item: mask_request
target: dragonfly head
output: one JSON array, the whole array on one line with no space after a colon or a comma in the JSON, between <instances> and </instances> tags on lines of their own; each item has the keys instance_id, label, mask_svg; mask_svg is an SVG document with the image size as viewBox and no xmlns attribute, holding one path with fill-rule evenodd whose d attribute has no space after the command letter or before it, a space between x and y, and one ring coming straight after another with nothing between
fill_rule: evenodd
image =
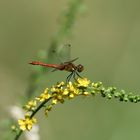
<instances>
[{"instance_id":1,"label":"dragonfly head","mask_svg":"<svg viewBox=\"0 0 140 140\"><path fill-rule=\"evenodd\" d=\"M82 72L84 70L84 66L80 64L77 66L77 71L80 72Z\"/></svg>"}]
</instances>

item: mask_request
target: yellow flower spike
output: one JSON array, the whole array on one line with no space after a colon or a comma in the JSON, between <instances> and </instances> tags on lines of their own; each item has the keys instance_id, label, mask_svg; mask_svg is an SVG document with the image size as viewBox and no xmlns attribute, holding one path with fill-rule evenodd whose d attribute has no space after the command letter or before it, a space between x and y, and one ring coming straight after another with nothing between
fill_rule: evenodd
<instances>
[{"instance_id":1,"label":"yellow flower spike","mask_svg":"<svg viewBox=\"0 0 140 140\"><path fill-rule=\"evenodd\" d=\"M59 83L57 85L58 89L59 88L65 85L65 83L63 81Z\"/></svg>"},{"instance_id":2,"label":"yellow flower spike","mask_svg":"<svg viewBox=\"0 0 140 140\"><path fill-rule=\"evenodd\" d=\"M59 93L60 89L53 86L51 89L51 92L54 93Z\"/></svg>"},{"instance_id":3,"label":"yellow flower spike","mask_svg":"<svg viewBox=\"0 0 140 140\"><path fill-rule=\"evenodd\" d=\"M41 101L39 102L43 102L43 101L48 99L52 96L47 92L44 93L43 93L38 97L35 99Z\"/></svg>"},{"instance_id":4,"label":"yellow flower spike","mask_svg":"<svg viewBox=\"0 0 140 140\"><path fill-rule=\"evenodd\" d=\"M44 91L44 94L47 94L49 90L47 87Z\"/></svg>"},{"instance_id":5,"label":"yellow flower spike","mask_svg":"<svg viewBox=\"0 0 140 140\"><path fill-rule=\"evenodd\" d=\"M69 96L69 99L73 99L75 96L72 92Z\"/></svg>"},{"instance_id":6,"label":"yellow flower spike","mask_svg":"<svg viewBox=\"0 0 140 140\"><path fill-rule=\"evenodd\" d=\"M32 122L35 123L38 121L34 118L32 118Z\"/></svg>"},{"instance_id":7,"label":"yellow flower spike","mask_svg":"<svg viewBox=\"0 0 140 140\"><path fill-rule=\"evenodd\" d=\"M63 87L65 83L63 82L58 83L56 86L52 86L51 88L51 92L54 94L55 93L62 93L63 91Z\"/></svg>"},{"instance_id":8,"label":"yellow flower spike","mask_svg":"<svg viewBox=\"0 0 140 140\"><path fill-rule=\"evenodd\" d=\"M46 109L49 111L51 111L53 106L51 105L49 105Z\"/></svg>"},{"instance_id":9,"label":"yellow flower spike","mask_svg":"<svg viewBox=\"0 0 140 140\"><path fill-rule=\"evenodd\" d=\"M57 99L59 100L63 99L62 95L58 94L60 95L57 95Z\"/></svg>"},{"instance_id":10,"label":"yellow flower spike","mask_svg":"<svg viewBox=\"0 0 140 140\"><path fill-rule=\"evenodd\" d=\"M84 93L83 91L83 95L88 96L86 95L90 95L89 92L85 91Z\"/></svg>"},{"instance_id":11,"label":"yellow flower spike","mask_svg":"<svg viewBox=\"0 0 140 140\"><path fill-rule=\"evenodd\" d=\"M28 113L25 114L25 119L26 119L30 118L30 114Z\"/></svg>"},{"instance_id":12,"label":"yellow flower spike","mask_svg":"<svg viewBox=\"0 0 140 140\"><path fill-rule=\"evenodd\" d=\"M59 99L60 103L64 104L62 103L64 103L64 99L61 99L60 101Z\"/></svg>"},{"instance_id":13,"label":"yellow flower spike","mask_svg":"<svg viewBox=\"0 0 140 140\"><path fill-rule=\"evenodd\" d=\"M69 94L69 90L68 89L64 89L63 93L61 94L65 96Z\"/></svg>"},{"instance_id":14,"label":"yellow flower spike","mask_svg":"<svg viewBox=\"0 0 140 140\"><path fill-rule=\"evenodd\" d=\"M84 88L88 87L89 83L90 85L90 80L89 80L86 78L78 78L77 81L76 85L78 86L76 87L86 87Z\"/></svg>"},{"instance_id":15,"label":"yellow flower spike","mask_svg":"<svg viewBox=\"0 0 140 140\"><path fill-rule=\"evenodd\" d=\"M74 88L76 89L72 92L76 95L79 95L80 94L79 89Z\"/></svg>"},{"instance_id":16,"label":"yellow flower spike","mask_svg":"<svg viewBox=\"0 0 140 140\"><path fill-rule=\"evenodd\" d=\"M14 125L12 125L11 128L13 132L15 132L19 129Z\"/></svg>"},{"instance_id":17,"label":"yellow flower spike","mask_svg":"<svg viewBox=\"0 0 140 140\"><path fill-rule=\"evenodd\" d=\"M79 93L79 89L75 86L71 83L73 82L69 82L67 85L67 91L68 89L69 93L73 93L74 95L78 95Z\"/></svg>"},{"instance_id":18,"label":"yellow flower spike","mask_svg":"<svg viewBox=\"0 0 140 140\"><path fill-rule=\"evenodd\" d=\"M73 84L71 83L73 82L69 82L67 85L67 89L68 88L71 90L75 89L74 88Z\"/></svg>"},{"instance_id":19,"label":"yellow flower spike","mask_svg":"<svg viewBox=\"0 0 140 140\"><path fill-rule=\"evenodd\" d=\"M92 83L91 85L96 88L97 88L102 85L102 82L97 82L99 83Z\"/></svg>"},{"instance_id":20,"label":"yellow flower spike","mask_svg":"<svg viewBox=\"0 0 140 140\"><path fill-rule=\"evenodd\" d=\"M28 131L32 129L33 124L37 122L35 118L30 118L30 116L31 115L27 114L25 115L25 119L19 119L18 122L19 125L21 130L26 131L24 130L28 130Z\"/></svg>"},{"instance_id":21,"label":"yellow flower spike","mask_svg":"<svg viewBox=\"0 0 140 140\"><path fill-rule=\"evenodd\" d=\"M52 104L48 106L45 110L45 116L48 117L48 112L52 110L53 105Z\"/></svg>"},{"instance_id":22,"label":"yellow flower spike","mask_svg":"<svg viewBox=\"0 0 140 140\"><path fill-rule=\"evenodd\" d=\"M58 100L56 99L52 99L52 105L56 105L58 102Z\"/></svg>"},{"instance_id":23,"label":"yellow flower spike","mask_svg":"<svg viewBox=\"0 0 140 140\"><path fill-rule=\"evenodd\" d=\"M30 105L28 106L36 106L36 101L35 100L31 100L28 104Z\"/></svg>"},{"instance_id":24,"label":"yellow flower spike","mask_svg":"<svg viewBox=\"0 0 140 140\"><path fill-rule=\"evenodd\" d=\"M59 103L57 102L64 103L64 98L65 98L63 94L63 92L59 92L61 93L57 93L53 94L53 98L52 103L53 105Z\"/></svg>"},{"instance_id":25,"label":"yellow flower spike","mask_svg":"<svg viewBox=\"0 0 140 140\"><path fill-rule=\"evenodd\" d=\"M18 122L19 126L20 124L20 129L24 131L26 130L26 127L25 120L19 119Z\"/></svg>"},{"instance_id":26,"label":"yellow flower spike","mask_svg":"<svg viewBox=\"0 0 140 140\"><path fill-rule=\"evenodd\" d=\"M46 108L45 110L45 116L48 117L48 112L49 112Z\"/></svg>"},{"instance_id":27,"label":"yellow flower spike","mask_svg":"<svg viewBox=\"0 0 140 140\"><path fill-rule=\"evenodd\" d=\"M34 110L37 104L35 100L30 100L32 101L29 101L27 105L24 106L25 110L29 111Z\"/></svg>"}]
</instances>

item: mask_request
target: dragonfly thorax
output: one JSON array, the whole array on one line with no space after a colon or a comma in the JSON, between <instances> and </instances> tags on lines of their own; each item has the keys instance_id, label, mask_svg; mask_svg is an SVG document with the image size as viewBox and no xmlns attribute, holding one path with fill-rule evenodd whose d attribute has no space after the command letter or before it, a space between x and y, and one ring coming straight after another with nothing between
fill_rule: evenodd
<instances>
[{"instance_id":1,"label":"dragonfly thorax","mask_svg":"<svg viewBox=\"0 0 140 140\"><path fill-rule=\"evenodd\" d=\"M64 69L67 71L72 72L77 70L77 68L73 63L69 63L65 65L64 64Z\"/></svg>"},{"instance_id":2,"label":"dragonfly thorax","mask_svg":"<svg viewBox=\"0 0 140 140\"><path fill-rule=\"evenodd\" d=\"M80 64L78 65L77 66L72 63L68 63L70 64L64 65L64 69L67 71L72 72L74 71L81 72L84 70L84 66Z\"/></svg>"}]
</instances>

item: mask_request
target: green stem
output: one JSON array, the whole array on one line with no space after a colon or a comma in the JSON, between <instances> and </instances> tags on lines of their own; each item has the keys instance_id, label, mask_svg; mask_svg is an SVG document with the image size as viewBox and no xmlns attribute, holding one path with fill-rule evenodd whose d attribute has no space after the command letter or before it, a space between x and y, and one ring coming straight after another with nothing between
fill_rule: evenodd
<instances>
[{"instance_id":1,"label":"green stem","mask_svg":"<svg viewBox=\"0 0 140 140\"><path fill-rule=\"evenodd\" d=\"M47 102L53 98L51 97L48 99L43 101L36 109L31 115L30 118L33 118L34 115L35 117L35 115ZM15 137L15 139L13 140L18 140L21 135L23 132L23 130L20 130Z\"/></svg>"},{"instance_id":2,"label":"green stem","mask_svg":"<svg viewBox=\"0 0 140 140\"><path fill-rule=\"evenodd\" d=\"M32 118L44 105L51 99L53 98L51 97L48 99L43 101L37 108L31 115L30 118Z\"/></svg>"},{"instance_id":3,"label":"green stem","mask_svg":"<svg viewBox=\"0 0 140 140\"><path fill-rule=\"evenodd\" d=\"M18 140L21 135L23 131L21 129L16 136L14 140Z\"/></svg>"}]
</instances>

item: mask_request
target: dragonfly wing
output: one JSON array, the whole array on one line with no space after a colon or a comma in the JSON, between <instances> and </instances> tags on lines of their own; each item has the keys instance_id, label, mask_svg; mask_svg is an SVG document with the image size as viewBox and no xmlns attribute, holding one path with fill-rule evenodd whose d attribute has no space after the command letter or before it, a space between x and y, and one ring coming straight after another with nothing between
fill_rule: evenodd
<instances>
[{"instance_id":1,"label":"dragonfly wing","mask_svg":"<svg viewBox=\"0 0 140 140\"><path fill-rule=\"evenodd\" d=\"M72 63L78 59L80 59L78 57L74 59L63 63L63 64L67 64L66 65L70 63Z\"/></svg>"},{"instance_id":2,"label":"dragonfly wing","mask_svg":"<svg viewBox=\"0 0 140 140\"><path fill-rule=\"evenodd\" d=\"M58 56L56 49L57 51L57 46L53 45L55 46L52 45L48 50L47 63L55 63L59 64L60 62L58 59L57 54Z\"/></svg>"},{"instance_id":3,"label":"dragonfly wing","mask_svg":"<svg viewBox=\"0 0 140 140\"><path fill-rule=\"evenodd\" d=\"M58 70L58 69L54 68L51 72L54 72Z\"/></svg>"},{"instance_id":4,"label":"dragonfly wing","mask_svg":"<svg viewBox=\"0 0 140 140\"><path fill-rule=\"evenodd\" d=\"M48 54L48 61L46 62L51 63L62 63L70 60L70 55L71 49L70 44L64 44L66 45L61 45L57 47L53 47L49 49Z\"/></svg>"},{"instance_id":5,"label":"dragonfly wing","mask_svg":"<svg viewBox=\"0 0 140 140\"><path fill-rule=\"evenodd\" d=\"M71 54L71 45L69 44L64 44L66 45L62 45L59 47L58 47L57 51L59 59L60 57L60 62L62 63L70 60Z\"/></svg>"}]
</instances>

